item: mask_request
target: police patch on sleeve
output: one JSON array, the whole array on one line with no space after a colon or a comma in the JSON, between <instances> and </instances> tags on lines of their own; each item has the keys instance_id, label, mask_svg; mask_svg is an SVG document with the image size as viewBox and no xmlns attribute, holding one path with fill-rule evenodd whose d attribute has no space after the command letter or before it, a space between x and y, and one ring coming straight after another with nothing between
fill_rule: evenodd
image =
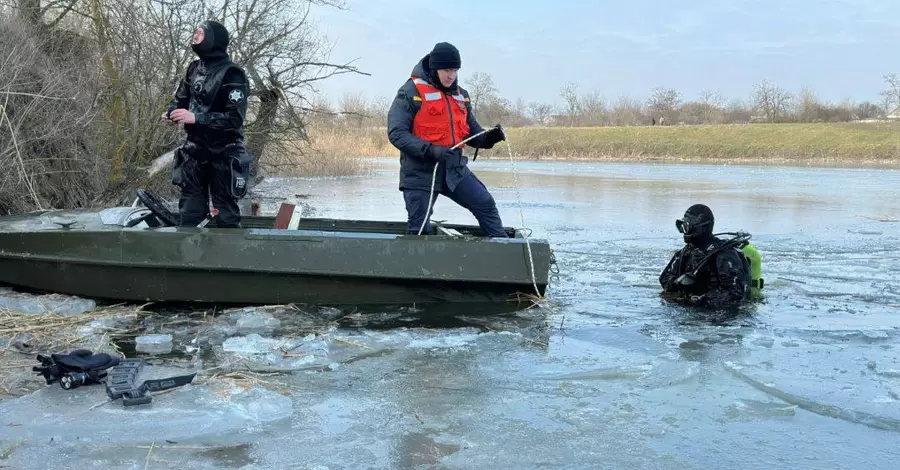
<instances>
[{"instance_id":1,"label":"police patch on sleeve","mask_svg":"<svg viewBox=\"0 0 900 470\"><path fill-rule=\"evenodd\" d=\"M233 103L237 103L241 101L244 97L242 92L239 90L235 89L230 92L228 96L229 100Z\"/></svg>"}]
</instances>

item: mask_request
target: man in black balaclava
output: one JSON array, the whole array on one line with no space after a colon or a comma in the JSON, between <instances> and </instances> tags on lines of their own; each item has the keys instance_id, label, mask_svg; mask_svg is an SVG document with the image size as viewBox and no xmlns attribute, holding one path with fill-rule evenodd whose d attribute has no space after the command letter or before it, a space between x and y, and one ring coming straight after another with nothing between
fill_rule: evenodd
<instances>
[{"instance_id":1,"label":"man in black balaclava","mask_svg":"<svg viewBox=\"0 0 900 470\"><path fill-rule=\"evenodd\" d=\"M183 124L187 136L183 145L175 152L172 183L182 189L180 201L181 225L196 226L209 216L209 199L219 214L214 218L218 227L240 227L240 212L236 201L246 194L252 158L245 149L243 129L249 91L248 81L243 70L231 61L227 52L229 33L222 24L210 20L202 23L195 31L191 46L199 58L190 63L166 112L162 117L164 121L175 124Z\"/></svg>"},{"instance_id":2,"label":"man in black balaclava","mask_svg":"<svg viewBox=\"0 0 900 470\"><path fill-rule=\"evenodd\" d=\"M411 76L400 88L389 110L387 122L389 140L400 152L400 189L403 193L408 217L407 233L430 233L429 220L432 212L428 210L440 193L473 213L485 237L507 237L493 197L483 184L469 169L461 148L452 148L462 141L483 131L472 110L468 92L458 85L457 76L461 63L459 51L451 43L440 42L412 68ZM489 131L467 142L469 147L489 149L506 137L499 123Z\"/></svg>"},{"instance_id":3,"label":"man in black balaclava","mask_svg":"<svg viewBox=\"0 0 900 470\"><path fill-rule=\"evenodd\" d=\"M676 226L683 235L685 246L676 252L659 277L659 281L665 293L673 294L676 299L691 305L716 309L737 306L749 297L751 279L749 262L738 248L713 236L715 218L710 208L702 204L695 204L688 208L682 219L676 220Z\"/></svg>"}]
</instances>

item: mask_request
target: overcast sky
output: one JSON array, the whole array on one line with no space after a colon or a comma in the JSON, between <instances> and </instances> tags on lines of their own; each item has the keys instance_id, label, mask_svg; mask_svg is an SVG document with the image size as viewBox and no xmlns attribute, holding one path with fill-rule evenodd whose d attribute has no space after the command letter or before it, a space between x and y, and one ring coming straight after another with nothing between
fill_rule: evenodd
<instances>
[{"instance_id":1,"label":"overcast sky","mask_svg":"<svg viewBox=\"0 0 900 470\"><path fill-rule=\"evenodd\" d=\"M793 92L809 85L823 100L849 99L878 101L885 73L900 72L900 0L593 0L514 1L510 0L346 0L348 11L318 8L313 12L319 29L334 45L331 61L357 60L356 64L372 76L349 75L331 78L320 87L335 102L345 91L392 97L416 62L439 41L449 41L458 47L462 55L461 83L477 71L490 73L501 95L512 101L520 97L528 101L560 102L559 90L568 80L577 82L581 91L597 90L607 99L622 95L644 99L655 86L677 88L685 99L693 99L704 89L716 90L729 98L748 98L754 85L764 78Z\"/></svg>"}]
</instances>

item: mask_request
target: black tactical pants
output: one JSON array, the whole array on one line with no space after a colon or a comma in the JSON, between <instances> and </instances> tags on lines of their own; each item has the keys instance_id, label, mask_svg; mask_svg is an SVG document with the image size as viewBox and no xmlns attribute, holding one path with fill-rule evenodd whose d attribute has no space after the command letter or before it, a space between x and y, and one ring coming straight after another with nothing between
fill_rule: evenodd
<instances>
[{"instance_id":1,"label":"black tactical pants","mask_svg":"<svg viewBox=\"0 0 900 470\"><path fill-rule=\"evenodd\" d=\"M229 146L222 154L213 154L189 141L175 152L172 182L182 190L179 205L182 226L198 226L210 213L209 200L218 212L216 219L217 226L221 228L233 228L240 227L240 212L237 201L246 194L251 162L251 158L242 145Z\"/></svg>"}]
</instances>

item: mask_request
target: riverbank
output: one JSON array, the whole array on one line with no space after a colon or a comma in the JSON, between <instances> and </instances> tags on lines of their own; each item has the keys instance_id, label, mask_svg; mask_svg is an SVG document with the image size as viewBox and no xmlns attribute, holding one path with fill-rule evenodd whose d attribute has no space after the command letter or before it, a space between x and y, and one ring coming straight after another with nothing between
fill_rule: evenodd
<instances>
[{"instance_id":1,"label":"riverbank","mask_svg":"<svg viewBox=\"0 0 900 470\"><path fill-rule=\"evenodd\" d=\"M515 157L532 160L584 160L591 161L777 165L900 168L900 124L885 122L781 124L598 127L575 128L561 127L531 127L506 129ZM396 157L398 151L389 144L385 128L370 128L360 129L345 128L341 129L313 129L310 134L313 144L319 151L342 157ZM479 151L479 158L507 158L506 145L500 145L491 151Z\"/></svg>"}]
</instances>

